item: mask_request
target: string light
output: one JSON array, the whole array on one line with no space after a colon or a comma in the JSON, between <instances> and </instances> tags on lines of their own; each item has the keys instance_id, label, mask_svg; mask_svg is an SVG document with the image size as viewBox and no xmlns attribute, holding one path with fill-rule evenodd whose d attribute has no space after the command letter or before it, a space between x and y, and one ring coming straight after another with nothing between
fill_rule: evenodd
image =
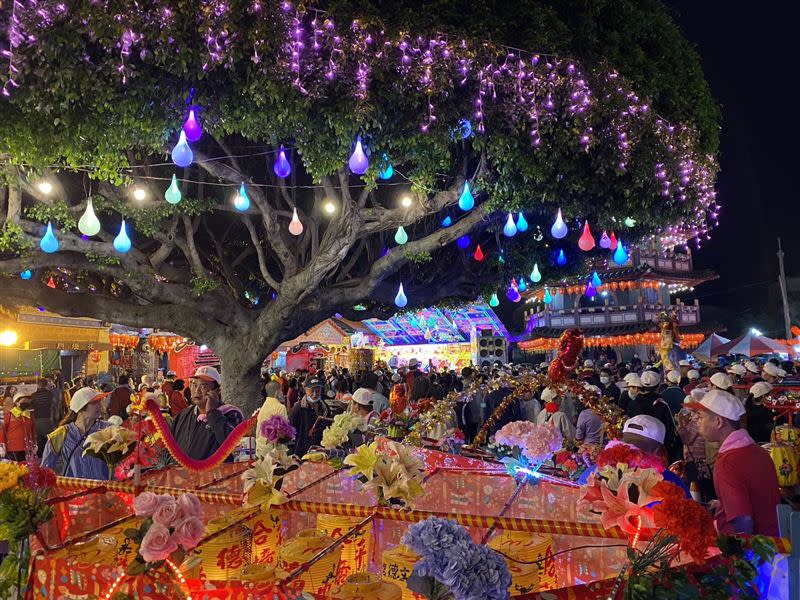
<instances>
[{"instance_id":1,"label":"string light","mask_svg":"<svg viewBox=\"0 0 800 600\"><path fill-rule=\"evenodd\" d=\"M623 265L627 263L628 259L628 255L624 248L624 245L621 239L620 239L614 252L613 257L613 261L618 265Z\"/></svg>"},{"instance_id":2,"label":"string light","mask_svg":"<svg viewBox=\"0 0 800 600\"><path fill-rule=\"evenodd\" d=\"M503 228L503 232L506 237L513 237L517 232L517 228L514 222L513 215L509 211L506 222Z\"/></svg>"},{"instance_id":3,"label":"string light","mask_svg":"<svg viewBox=\"0 0 800 600\"><path fill-rule=\"evenodd\" d=\"M113 246L117 252L122 253L127 253L131 248L131 241L127 233L125 220L123 219L121 223L120 230L118 234L113 241Z\"/></svg>"},{"instance_id":4,"label":"string light","mask_svg":"<svg viewBox=\"0 0 800 600\"><path fill-rule=\"evenodd\" d=\"M483 261L485 257L480 245L481 244L478 244L475 251L473 255L474 260L478 262L482 262Z\"/></svg>"},{"instance_id":5,"label":"string light","mask_svg":"<svg viewBox=\"0 0 800 600\"><path fill-rule=\"evenodd\" d=\"M526 231L528 229L529 225L522 212L521 211L518 215L516 226L517 230L521 233Z\"/></svg>"},{"instance_id":6,"label":"string light","mask_svg":"<svg viewBox=\"0 0 800 600\"><path fill-rule=\"evenodd\" d=\"M562 266L566 265L567 261L565 254L563 249L560 249L557 256L556 263L558 266Z\"/></svg>"},{"instance_id":7,"label":"string light","mask_svg":"<svg viewBox=\"0 0 800 600\"><path fill-rule=\"evenodd\" d=\"M97 235L101 229L101 225L93 209L93 203L92 198L88 198L86 208L78 223L78 231L84 235L91 237Z\"/></svg>"},{"instance_id":8,"label":"string light","mask_svg":"<svg viewBox=\"0 0 800 600\"><path fill-rule=\"evenodd\" d=\"M469 247L470 245L470 239L468 235L465 235L458 238L457 237L456 243L458 247L459 248L463 250Z\"/></svg>"},{"instance_id":9,"label":"string light","mask_svg":"<svg viewBox=\"0 0 800 600\"><path fill-rule=\"evenodd\" d=\"M30 280L32 276L32 274L31 270L25 270L20 273L20 278L23 280Z\"/></svg>"},{"instance_id":10,"label":"string light","mask_svg":"<svg viewBox=\"0 0 800 600\"><path fill-rule=\"evenodd\" d=\"M497 307L499 304L499 300L495 291L491 295L488 305L492 307Z\"/></svg>"},{"instance_id":11,"label":"string light","mask_svg":"<svg viewBox=\"0 0 800 600\"><path fill-rule=\"evenodd\" d=\"M293 216L288 228L290 233L295 236L298 236L302 234L304 227L300 220L298 216L296 206L293 210Z\"/></svg>"},{"instance_id":12,"label":"string light","mask_svg":"<svg viewBox=\"0 0 800 600\"><path fill-rule=\"evenodd\" d=\"M247 211L250 207L251 203L245 187L244 182L242 182L239 189L237 194L234 197L233 204L237 211L243 212ZM296 211L295 214L296 217Z\"/></svg>"},{"instance_id":13,"label":"string light","mask_svg":"<svg viewBox=\"0 0 800 600\"><path fill-rule=\"evenodd\" d=\"M195 113L196 107L191 107L187 118L183 125L183 131L185 134L187 140L193 143L199 141L202 135L202 129L196 117Z\"/></svg>"},{"instance_id":14,"label":"string light","mask_svg":"<svg viewBox=\"0 0 800 600\"><path fill-rule=\"evenodd\" d=\"M530 278L533 283L537 283L541 281L542 277L542 276L539 270L538 263L535 263L533 270L532 270Z\"/></svg>"},{"instance_id":15,"label":"string light","mask_svg":"<svg viewBox=\"0 0 800 600\"><path fill-rule=\"evenodd\" d=\"M558 239L562 239L566 236L568 232L568 228L563 219L561 210L559 207L556 218L551 228L551 234L554 238Z\"/></svg>"},{"instance_id":16,"label":"string light","mask_svg":"<svg viewBox=\"0 0 800 600\"><path fill-rule=\"evenodd\" d=\"M175 165L179 167L185 168L191 165L194 159L193 153L187 142L185 133L182 128L179 137L179 141L173 149L171 155L171 157Z\"/></svg>"},{"instance_id":17,"label":"string light","mask_svg":"<svg viewBox=\"0 0 800 600\"><path fill-rule=\"evenodd\" d=\"M383 154L382 162L382 166L379 172L380 179L385 180L391 179L394 173L393 167L389 161L387 154Z\"/></svg>"},{"instance_id":18,"label":"string light","mask_svg":"<svg viewBox=\"0 0 800 600\"><path fill-rule=\"evenodd\" d=\"M170 204L176 205L181 201L182 195L180 189L178 185L177 179L174 173L169 187L165 192L165 200Z\"/></svg>"},{"instance_id":19,"label":"string light","mask_svg":"<svg viewBox=\"0 0 800 600\"><path fill-rule=\"evenodd\" d=\"M330 215L334 214L336 210L336 207L334 203L330 200L329 200L324 203L323 208L324 212Z\"/></svg>"},{"instance_id":20,"label":"string light","mask_svg":"<svg viewBox=\"0 0 800 600\"><path fill-rule=\"evenodd\" d=\"M595 247L595 240L590 230L589 226L588 221L585 221L582 234L579 239L578 244L579 248L583 251L587 252L591 250Z\"/></svg>"},{"instance_id":21,"label":"string light","mask_svg":"<svg viewBox=\"0 0 800 600\"><path fill-rule=\"evenodd\" d=\"M281 145L275 161L273 165L273 170L276 175L281 178L285 178L289 176L291 172L291 165L286 157L284 145Z\"/></svg>"},{"instance_id":22,"label":"string light","mask_svg":"<svg viewBox=\"0 0 800 600\"><path fill-rule=\"evenodd\" d=\"M452 223L452 218L448 215L442 220L441 225L444 228L449 227Z\"/></svg>"},{"instance_id":23,"label":"string light","mask_svg":"<svg viewBox=\"0 0 800 600\"><path fill-rule=\"evenodd\" d=\"M412 198L407 195L402 197L401 201L401 205L405 208L409 208L412 204Z\"/></svg>"},{"instance_id":24,"label":"string light","mask_svg":"<svg viewBox=\"0 0 800 600\"><path fill-rule=\"evenodd\" d=\"M609 249L611 244L611 241L606 231L604 230L602 234L599 242L599 246L604 249Z\"/></svg>"},{"instance_id":25,"label":"string light","mask_svg":"<svg viewBox=\"0 0 800 600\"><path fill-rule=\"evenodd\" d=\"M146 197L146 192L143 188L139 187L134 188L134 189L132 193L135 200L139 201L143 201Z\"/></svg>"},{"instance_id":26,"label":"string light","mask_svg":"<svg viewBox=\"0 0 800 600\"><path fill-rule=\"evenodd\" d=\"M42 194L48 195L52 192L53 186L48 180L44 180L37 183L37 188Z\"/></svg>"},{"instance_id":27,"label":"string light","mask_svg":"<svg viewBox=\"0 0 800 600\"><path fill-rule=\"evenodd\" d=\"M369 161L362 147L361 137L357 137L355 147L349 159L348 164L351 171L357 175L362 175L369 169Z\"/></svg>"}]
</instances>

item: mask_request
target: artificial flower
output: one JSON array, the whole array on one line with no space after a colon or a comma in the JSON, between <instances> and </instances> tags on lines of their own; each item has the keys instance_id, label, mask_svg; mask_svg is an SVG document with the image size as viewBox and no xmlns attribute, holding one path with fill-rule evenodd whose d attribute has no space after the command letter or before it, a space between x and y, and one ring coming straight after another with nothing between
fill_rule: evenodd
<instances>
[{"instance_id":1,"label":"artificial flower","mask_svg":"<svg viewBox=\"0 0 800 600\"><path fill-rule=\"evenodd\" d=\"M357 430L366 431L366 423L360 415L346 412L335 416L331 425L326 428L323 432L321 443L322 447L329 449L335 448L344 444L349 440L349 434Z\"/></svg>"},{"instance_id":2,"label":"artificial flower","mask_svg":"<svg viewBox=\"0 0 800 600\"><path fill-rule=\"evenodd\" d=\"M166 496L158 495L151 492L144 492L135 496L133 500L133 508L135 515L143 517L151 517L162 503L168 498Z\"/></svg>"},{"instance_id":3,"label":"artificial flower","mask_svg":"<svg viewBox=\"0 0 800 600\"><path fill-rule=\"evenodd\" d=\"M201 504L197 496L191 493L185 493L177 498L177 503L182 512L185 517L199 517L201 513Z\"/></svg>"},{"instance_id":4,"label":"artificial flower","mask_svg":"<svg viewBox=\"0 0 800 600\"><path fill-rule=\"evenodd\" d=\"M182 512L177 502L171 497L166 499L157 507L152 516L153 522L168 527L175 527L176 523L183 518Z\"/></svg>"},{"instance_id":5,"label":"artificial flower","mask_svg":"<svg viewBox=\"0 0 800 600\"><path fill-rule=\"evenodd\" d=\"M167 559L178 547L176 541L172 538L169 528L158 523L153 523L147 531L139 547L139 553L146 562L153 562Z\"/></svg>"},{"instance_id":6,"label":"artificial flower","mask_svg":"<svg viewBox=\"0 0 800 600\"><path fill-rule=\"evenodd\" d=\"M296 436L296 430L287 419L280 415L276 414L262 422L260 432L263 437L268 441L274 444L294 440Z\"/></svg>"},{"instance_id":7,"label":"artificial flower","mask_svg":"<svg viewBox=\"0 0 800 600\"><path fill-rule=\"evenodd\" d=\"M243 490L247 495L247 504L252 505L264 505L268 507L282 503L288 500L284 494L275 487L282 476L275 473L278 466L273 460L272 456L268 455L241 475L244 482Z\"/></svg>"},{"instance_id":8,"label":"artificial flower","mask_svg":"<svg viewBox=\"0 0 800 600\"><path fill-rule=\"evenodd\" d=\"M364 476L368 482L373 478L374 470L375 465L378 459L377 452L377 443L373 442L369 444L363 444L357 447L355 451L344 458L343 464L352 467L349 471L349 476Z\"/></svg>"},{"instance_id":9,"label":"artificial flower","mask_svg":"<svg viewBox=\"0 0 800 600\"><path fill-rule=\"evenodd\" d=\"M205 533L205 527L201 519L195 516L187 516L176 526L172 534L172 538L174 542L186 551L194 549L203 537Z\"/></svg>"},{"instance_id":10,"label":"artificial flower","mask_svg":"<svg viewBox=\"0 0 800 600\"><path fill-rule=\"evenodd\" d=\"M392 457L401 465L409 477L415 477L424 473L425 469L423 461L416 455L414 450L410 449L403 444L396 442L388 442L387 449Z\"/></svg>"}]
</instances>

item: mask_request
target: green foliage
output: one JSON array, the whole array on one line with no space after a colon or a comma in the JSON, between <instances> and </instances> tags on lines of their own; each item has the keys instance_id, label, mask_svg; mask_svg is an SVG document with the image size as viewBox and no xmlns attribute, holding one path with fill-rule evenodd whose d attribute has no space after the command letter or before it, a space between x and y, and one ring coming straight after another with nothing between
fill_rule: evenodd
<instances>
[{"instance_id":1,"label":"green foliage","mask_svg":"<svg viewBox=\"0 0 800 600\"><path fill-rule=\"evenodd\" d=\"M77 227L77 220L69 206L64 202L55 202L52 204L36 203L25 208L25 214L28 219L44 223L52 222L54 226L66 229L73 229Z\"/></svg>"},{"instance_id":2,"label":"green foliage","mask_svg":"<svg viewBox=\"0 0 800 600\"><path fill-rule=\"evenodd\" d=\"M198 297L217 288L219 284L216 280L207 276L196 274L191 279L190 283L193 294Z\"/></svg>"},{"instance_id":3,"label":"green foliage","mask_svg":"<svg viewBox=\"0 0 800 600\"><path fill-rule=\"evenodd\" d=\"M88 260L93 263L102 266L117 266L121 265L121 261L118 257L102 254L96 253L92 251L88 251L85 255Z\"/></svg>"},{"instance_id":4,"label":"green foliage","mask_svg":"<svg viewBox=\"0 0 800 600\"><path fill-rule=\"evenodd\" d=\"M26 237L24 232L19 225L12 223L5 223L0 230L0 252L8 253L17 255L21 255L30 249L30 244Z\"/></svg>"},{"instance_id":5,"label":"green foliage","mask_svg":"<svg viewBox=\"0 0 800 600\"><path fill-rule=\"evenodd\" d=\"M419 252L415 253L409 252L405 252L404 257L408 260L413 263L420 264L431 262L433 258L430 253L426 252Z\"/></svg>"}]
</instances>

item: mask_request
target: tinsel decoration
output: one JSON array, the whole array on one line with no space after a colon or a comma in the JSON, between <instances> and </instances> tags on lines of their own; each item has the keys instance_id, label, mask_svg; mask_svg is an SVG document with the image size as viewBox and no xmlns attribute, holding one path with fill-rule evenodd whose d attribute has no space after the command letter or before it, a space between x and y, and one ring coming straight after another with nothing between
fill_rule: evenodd
<instances>
[{"instance_id":1,"label":"tinsel decoration","mask_svg":"<svg viewBox=\"0 0 800 600\"><path fill-rule=\"evenodd\" d=\"M456 406L461 399L466 399L481 389L480 381L476 379L469 387L460 392L452 391L444 398L436 403L428 410L420 414L418 420L411 428L403 442L415 446L423 446L423 441L422 432L430 431L436 427L445 423Z\"/></svg>"},{"instance_id":2,"label":"tinsel decoration","mask_svg":"<svg viewBox=\"0 0 800 600\"><path fill-rule=\"evenodd\" d=\"M563 332L559 340L558 350L555 358L548 367L548 374L551 383L560 383L570 373L575 371L580 353L583 346L583 332L579 329L571 329Z\"/></svg>"}]
</instances>

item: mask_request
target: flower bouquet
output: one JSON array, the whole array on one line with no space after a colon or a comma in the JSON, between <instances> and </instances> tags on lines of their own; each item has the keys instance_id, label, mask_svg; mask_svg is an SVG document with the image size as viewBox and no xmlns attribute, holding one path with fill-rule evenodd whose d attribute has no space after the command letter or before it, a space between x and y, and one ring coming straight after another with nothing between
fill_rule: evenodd
<instances>
[{"instance_id":1,"label":"flower bouquet","mask_svg":"<svg viewBox=\"0 0 800 600\"><path fill-rule=\"evenodd\" d=\"M272 454L267 454L264 458L245 471L241 476L244 483L243 489L246 495L246 502L247 506L261 505L265 508L286 502L288 498L280 492L280 483L286 471L280 467L279 462L274 459Z\"/></svg>"},{"instance_id":2,"label":"flower bouquet","mask_svg":"<svg viewBox=\"0 0 800 600\"><path fill-rule=\"evenodd\" d=\"M406 506L423 492L422 483L424 472L424 463L403 445L396 442L388 442L385 452L377 453L377 442L358 446L354 452L344 458L343 464L351 467L349 474L358 478L364 485L364 489L371 489L375 492L379 505L397 505Z\"/></svg>"},{"instance_id":3,"label":"flower bouquet","mask_svg":"<svg viewBox=\"0 0 800 600\"><path fill-rule=\"evenodd\" d=\"M125 529L126 542L138 544L136 557L127 565L125 573L130 576L135 576L159 569L169 562L172 569L181 564L198 544L205 534L205 526L201 518L201 507L199 499L194 494L185 493L176 498L169 495L159 495L149 492L143 492L133 499L133 509L136 516L144 519L138 528Z\"/></svg>"},{"instance_id":4,"label":"flower bouquet","mask_svg":"<svg viewBox=\"0 0 800 600\"><path fill-rule=\"evenodd\" d=\"M108 468L109 479L113 478L116 465L132 453L137 443L137 434L129 429L113 425L94 432L87 437L84 443L83 455L93 456L104 461Z\"/></svg>"},{"instance_id":5,"label":"flower bouquet","mask_svg":"<svg viewBox=\"0 0 800 600\"><path fill-rule=\"evenodd\" d=\"M527 421L513 421L498 430L494 437L494 443L488 447L506 466L508 473L515 477L518 473L534 474L544 462L552 458L553 454L563 448L563 437L558 429L550 425L540 425Z\"/></svg>"},{"instance_id":6,"label":"flower bouquet","mask_svg":"<svg viewBox=\"0 0 800 600\"><path fill-rule=\"evenodd\" d=\"M261 434L271 445L276 446L280 444L285 445L294 440L297 434L296 430L286 418L281 415L276 414L262 422L260 430Z\"/></svg>"},{"instance_id":7,"label":"flower bouquet","mask_svg":"<svg viewBox=\"0 0 800 600\"><path fill-rule=\"evenodd\" d=\"M501 555L486 546L475 544L462 526L448 519L432 517L421 522L411 525L402 542L420 556L407 583L409 589L431 600L505 600L510 598L509 590L512 580L505 561Z\"/></svg>"},{"instance_id":8,"label":"flower bouquet","mask_svg":"<svg viewBox=\"0 0 800 600\"><path fill-rule=\"evenodd\" d=\"M347 412L334 416L332 424L327 427L323 432L321 442L322 447L326 449L333 449L348 444L350 440L350 435L357 430L362 432L366 431L367 427L366 423L362 417L354 413Z\"/></svg>"},{"instance_id":9,"label":"flower bouquet","mask_svg":"<svg viewBox=\"0 0 800 600\"><path fill-rule=\"evenodd\" d=\"M138 464L142 470L152 468L158 469L168 466L173 462L160 433L151 419L138 420L130 426L134 433L136 439L143 442L136 445L135 449L117 463L113 474L117 480L123 481L134 476L135 468Z\"/></svg>"}]
</instances>

